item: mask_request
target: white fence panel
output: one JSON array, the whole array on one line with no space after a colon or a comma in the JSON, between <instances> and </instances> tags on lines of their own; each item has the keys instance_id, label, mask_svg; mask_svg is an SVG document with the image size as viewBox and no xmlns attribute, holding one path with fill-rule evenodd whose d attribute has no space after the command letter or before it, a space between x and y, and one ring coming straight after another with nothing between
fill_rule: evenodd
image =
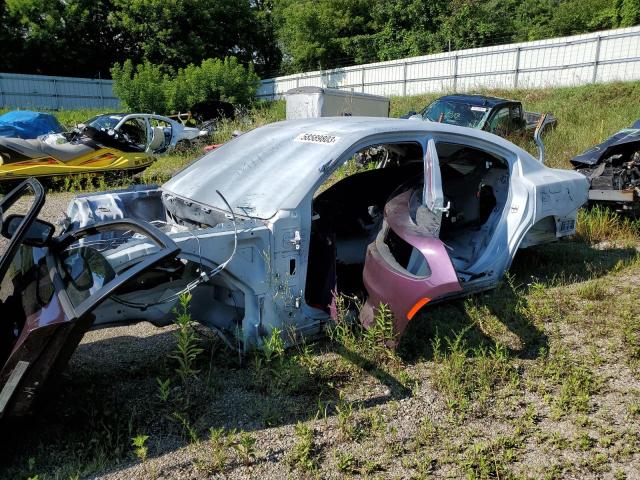
<instances>
[{"instance_id":1,"label":"white fence panel","mask_svg":"<svg viewBox=\"0 0 640 480\"><path fill-rule=\"evenodd\" d=\"M110 80L49 76L13 74L0 73L0 108L27 108L53 110L68 109L111 109L116 110L120 108L119 101L113 94L113 82Z\"/></svg>"},{"instance_id":2,"label":"white fence panel","mask_svg":"<svg viewBox=\"0 0 640 480\"><path fill-rule=\"evenodd\" d=\"M288 89L305 86L315 86L337 88L382 95L412 95L436 92L467 91L483 88L541 88L557 86L574 86L590 83L640 79L640 26L531 42L463 50L322 71L309 72L263 80L258 90L258 97L269 99L280 98ZM113 81L107 80L0 73L0 108L74 109L83 108L108 109L116 110L120 108L119 102L113 93Z\"/></svg>"},{"instance_id":3,"label":"white fence panel","mask_svg":"<svg viewBox=\"0 0 640 480\"><path fill-rule=\"evenodd\" d=\"M264 80L258 91L259 98L280 98L288 89L300 86L316 86L346 89L384 95L412 95L431 92L466 91L482 88L524 88L583 85L589 83L640 79L640 26L516 44L477 48L323 71L310 72Z\"/></svg>"}]
</instances>

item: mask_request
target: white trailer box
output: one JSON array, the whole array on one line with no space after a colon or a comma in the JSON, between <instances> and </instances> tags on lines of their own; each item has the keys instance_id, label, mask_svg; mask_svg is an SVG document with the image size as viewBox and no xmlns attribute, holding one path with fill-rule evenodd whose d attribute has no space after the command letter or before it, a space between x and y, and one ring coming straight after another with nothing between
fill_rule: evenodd
<instances>
[{"instance_id":1,"label":"white trailer box","mask_svg":"<svg viewBox=\"0 0 640 480\"><path fill-rule=\"evenodd\" d=\"M382 96L342 90L317 87L306 86L289 90L286 94L286 119L293 119L345 116L389 117L390 99Z\"/></svg>"}]
</instances>

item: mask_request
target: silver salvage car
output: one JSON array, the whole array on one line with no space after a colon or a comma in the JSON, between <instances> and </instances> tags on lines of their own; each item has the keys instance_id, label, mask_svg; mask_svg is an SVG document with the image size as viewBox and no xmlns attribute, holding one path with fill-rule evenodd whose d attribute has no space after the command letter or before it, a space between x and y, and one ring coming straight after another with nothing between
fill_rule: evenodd
<instances>
[{"instance_id":1,"label":"silver salvage car","mask_svg":"<svg viewBox=\"0 0 640 480\"><path fill-rule=\"evenodd\" d=\"M11 311L11 322L0 323L0 416L26 413L52 371L61 367L88 328L145 320L160 326L173 322L173 309L181 294L191 292L191 316L216 332L229 346L243 352L259 347L274 328L289 332L287 342L318 333L331 321L335 292L361 293L368 298L360 315L366 325L381 302L390 306L398 334L425 304L495 287L509 267L518 248L554 241L575 232L577 210L587 201L588 178L577 172L549 168L510 142L484 131L437 123L374 118L340 117L279 122L247 132L189 165L161 187L147 186L77 196L69 206L63 234L53 238L53 227L35 218L45 199L41 186L32 178L2 199L2 234L10 244L0 259L3 311ZM27 190L35 192L28 215L10 214L11 208Z\"/></svg>"},{"instance_id":2,"label":"silver salvage car","mask_svg":"<svg viewBox=\"0 0 640 480\"><path fill-rule=\"evenodd\" d=\"M364 278L369 296L391 305L400 331L415 301L446 298L494 287L509 266L517 249L554 240L575 233L576 210L587 200L588 181L576 172L548 168L528 153L497 136L480 131L448 125L357 117L301 120L276 123L250 131L188 166L160 188L147 187L79 196L68 207L69 231L103 221L125 218L149 222L162 229L182 250L173 267L147 274L155 281L141 281L139 287L113 297L96 312L98 324L143 319L159 324L169 323L177 293L192 291L194 318L218 332L228 343L245 351L259 346L272 328L291 329L302 335L318 332L330 318L334 291L357 290L367 266L369 245L386 256L376 270L378 278ZM145 254L145 243L114 238L112 248L102 251L117 271ZM416 282L421 293L398 302L384 285L390 282L389 272ZM389 233L388 208L399 195L405 195L406 217ZM367 163L365 168L350 168L351 162Z\"/></svg>"}]
</instances>

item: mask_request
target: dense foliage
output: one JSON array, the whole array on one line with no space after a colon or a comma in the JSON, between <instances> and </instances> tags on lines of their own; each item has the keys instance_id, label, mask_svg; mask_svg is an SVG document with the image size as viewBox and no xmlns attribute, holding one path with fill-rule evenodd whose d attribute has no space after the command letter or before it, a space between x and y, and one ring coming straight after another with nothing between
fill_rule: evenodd
<instances>
[{"instance_id":1,"label":"dense foliage","mask_svg":"<svg viewBox=\"0 0 640 480\"><path fill-rule=\"evenodd\" d=\"M0 72L32 73L95 77L99 76L108 77L110 67L115 63L131 59L134 64L149 62L174 69L181 68L193 63L197 64L208 58L222 58L228 55L236 56L244 64L253 61L258 69L271 68L281 61L271 26L269 6L253 0L1 0L0 5L0 40L3 54L0 58Z\"/></svg>"},{"instance_id":2,"label":"dense foliage","mask_svg":"<svg viewBox=\"0 0 640 480\"><path fill-rule=\"evenodd\" d=\"M95 77L108 76L111 64L131 59L134 65L150 62L168 74L210 58L236 57L241 64L254 63L256 72L262 76L371 61L385 60L454 49L536 39L640 24L640 0L102 0L0 0L0 39L3 54L0 58L0 72L37 73Z\"/></svg>"},{"instance_id":3,"label":"dense foliage","mask_svg":"<svg viewBox=\"0 0 640 480\"><path fill-rule=\"evenodd\" d=\"M285 54L282 67L289 71L330 68L339 65L386 60L456 49L538 39L640 24L640 0L394 0L279 0L275 2L274 15L277 37Z\"/></svg>"},{"instance_id":4,"label":"dense foliage","mask_svg":"<svg viewBox=\"0 0 640 480\"><path fill-rule=\"evenodd\" d=\"M154 112L164 114L188 111L194 104L207 100L222 100L237 104L247 104L252 100L260 80L253 70L253 66L244 67L235 57L225 57L224 60L216 59L206 59L198 66L192 64L178 70L175 74L163 73L162 68L147 61L136 66L129 59L122 64L115 64L111 71L114 82L114 92L129 110Z\"/></svg>"}]
</instances>

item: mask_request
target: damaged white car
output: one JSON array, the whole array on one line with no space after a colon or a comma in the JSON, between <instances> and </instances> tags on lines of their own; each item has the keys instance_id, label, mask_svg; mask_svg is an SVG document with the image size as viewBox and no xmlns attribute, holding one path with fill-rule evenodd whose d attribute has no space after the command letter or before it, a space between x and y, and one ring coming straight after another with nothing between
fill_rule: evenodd
<instances>
[{"instance_id":1,"label":"damaged white car","mask_svg":"<svg viewBox=\"0 0 640 480\"><path fill-rule=\"evenodd\" d=\"M577 172L547 168L534 157L500 137L482 131L438 123L409 122L397 119L344 117L290 121L271 124L246 133L191 164L161 187L148 186L77 196L69 206L66 232L54 239L44 223L36 220L37 204L29 216L4 216L3 235L17 246L3 256L3 307L15 310L14 321L0 332L3 338L0 381L11 390L0 394L0 413L20 414L32 403L22 392L39 390L49 369L30 358L29 337L50 326L52 316L60 329L66 325L75 333L40 346L59 349L46 355L49 363L73 350L86 328L144 320L163 326L173 321L172 309L181 293L192 292L192 317L217 332L232 348L245 352L261 346L274 327L304 336L319 333L330 320L335 292L363 293L367 298L360 320L368 324L381 301L390 306L398 334L425 304L495 287L511 263L517 249L555 240L575 232L576 212L587 201L588 179ZM379 154L363 168L353 164L374 147ZM27 297L19 292L41 292Z\"/></svg>"}]
</instances>

